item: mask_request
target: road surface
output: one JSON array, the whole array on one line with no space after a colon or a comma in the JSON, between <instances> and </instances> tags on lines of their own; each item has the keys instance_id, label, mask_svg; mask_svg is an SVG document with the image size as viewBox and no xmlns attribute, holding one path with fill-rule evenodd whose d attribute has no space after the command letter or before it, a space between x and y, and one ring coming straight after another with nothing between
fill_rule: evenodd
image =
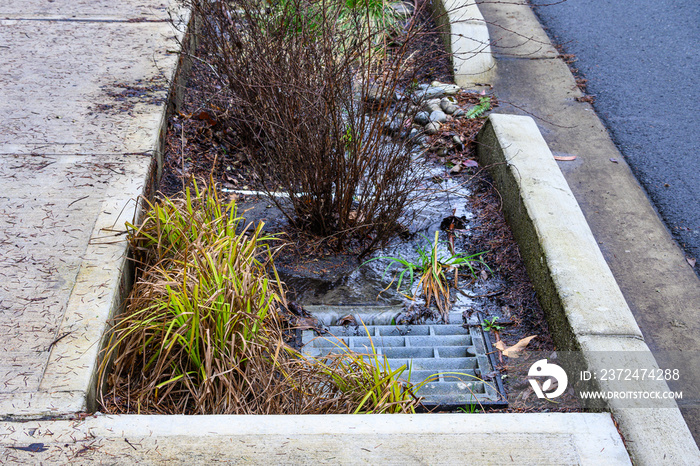
<instances>
[{"instance_id":1,"label":"road surface","mask_svg":"<svg viewBox=\"0 0 700 466\"><path fill-rule=\"evenodd\" d=\"M555 5L553 0L531 0L537 14L554 42L563 46L563 52L576 55L577 60L573 65L588 81L588 92L596 97L594 107L607 126L614 140L665 223L689 258L697 259L696 273L700 273L700 3L696 0L570 0Z\"/></svg>"}]
</instances>

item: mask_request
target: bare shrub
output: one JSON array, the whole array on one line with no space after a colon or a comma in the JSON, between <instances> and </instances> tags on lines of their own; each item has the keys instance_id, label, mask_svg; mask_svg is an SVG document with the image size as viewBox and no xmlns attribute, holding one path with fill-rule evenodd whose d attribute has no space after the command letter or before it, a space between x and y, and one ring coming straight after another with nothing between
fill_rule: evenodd
<instances>
[{"instance_id":1,"label":"bare shrub","mask_svg":"<svg viewBox=\"0 0 700 466\"><path fill-rule=\"evenodd\" d=\"M409 43L421 33L414 23L408 23L393 44L391 32L397 27L397 21L376 21L377 14L389 14L377 8L377 2L356 2L351 9L342 0L284 0L271 7L264 7L256 0L236 0L229 2L193 0L192 5L200 20L201 41L207 45L214 66L232 92L231 124L241 139L243 148L264 189L271 193L281 189L289 198L270 197L294 225L321 236L334 235L340 248L353 238L361 238L362 250L367 252L394 234L406 207L411 201L421 177L413 162L406 139L394 137L409 132L412 115L419 109L400 93L400 83L408 83L415 69L414 58L409 55Z\"/></svg>"}]
</instances>

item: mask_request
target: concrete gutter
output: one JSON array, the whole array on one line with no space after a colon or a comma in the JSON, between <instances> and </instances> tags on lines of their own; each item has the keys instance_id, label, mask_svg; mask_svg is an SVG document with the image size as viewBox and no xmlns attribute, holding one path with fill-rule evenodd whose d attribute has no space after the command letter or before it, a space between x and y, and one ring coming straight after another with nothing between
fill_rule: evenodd
<instances>
[{"instance_id":1,"label":"concrete gutter","mask_svg":"<svg viewBox=\"0 0 700 466\"><path fill-rule=\"evenodd\" d=\"M455 83L462 87L471 87L491 83L494 77L496 63L491 52L491 43L487 26L483 16L474 0L436 0L431 3L433 17L440 31L444 45L450 57L453 68Z\"/></svg>"},{"instance_id":2,"label":"concrete gutter","mask_svg":"<svg viewBox=\"0 0 700 466\"><path fill-rule=\"evenodd\" d=\"M492 40L492 49L498 64L494 85L501 105L494 112L533 116L550 149L555 155L576 156L576 160L558 163L645 338L645 342L659 360L672 355L676 360L680 359L689 370L682 380L669 384L675 390L682 390L690 395L677 403L696 441L700 444L700 370L700 280L658 214L590 103L579 101L583 96L567 66L551 44L526 0L499 2L484 0L478 4L487 21Z\"/></svg>"},{"instance_id":3,"label":"concrete gutter","mask_svg":"<svg viewBox=\"0 0 700 466\"><path fill-rule=\"evenodd\" d=\"M533 119L523 116L492 114L479 135L478 156L481 164L489 167L503 200L506 217L517 241L523 258L560 350L577 350L582 352L589 370L600 373L610 367L610 360L600 355L615 352L629 352L630 358L616 362L616 367L645 368L655 363L630 310L569 187ZM630 408L618 401L611 401L607 406L618 422L634 463L640 464L699 464L700 453L675 403L656 409ZM634 388L645 391L669 391L665 382L648 381L640 383ZM615 381L598 382L599 389L606 391L629 390Z\"/></svg>"}]
</instances>

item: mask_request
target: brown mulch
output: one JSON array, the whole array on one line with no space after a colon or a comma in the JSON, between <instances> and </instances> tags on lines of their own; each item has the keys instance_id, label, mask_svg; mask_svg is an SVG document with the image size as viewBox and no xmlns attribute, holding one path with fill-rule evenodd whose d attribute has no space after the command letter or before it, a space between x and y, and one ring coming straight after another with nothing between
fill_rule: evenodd
<instances>
[{"instance_id":1,"label":"brown mulch","mask_svg":"<svg viewBox=\"0 0 700 466\"><path fill-rule=\"evenodd\" d=\"M505 292L496 297L490 304L497 308L495 314L504 316L496 322L503 326L497 335L507 346L511 346L527 336L538 335L530 342L521 359L505 358L498 368L508 376L504 380L505 389L509 396L509 407L498 411L507 412L571 412L583 410L571 389L555 401L537 399L526 377L530 366L538 359L550 357L555 353L555 346L548 329L548 326L521 257L519 248L506 221L502 208L502 200L489 175L481 172L474 184L475 193L471 200L471 206L477 214L477 219L472 228L474 234L471 239L477 249L490 251L484 256L487 262L505 282ZM497 336L492 331L491 336L492 343L496 342Z\"/></svg>"}]
</instances>

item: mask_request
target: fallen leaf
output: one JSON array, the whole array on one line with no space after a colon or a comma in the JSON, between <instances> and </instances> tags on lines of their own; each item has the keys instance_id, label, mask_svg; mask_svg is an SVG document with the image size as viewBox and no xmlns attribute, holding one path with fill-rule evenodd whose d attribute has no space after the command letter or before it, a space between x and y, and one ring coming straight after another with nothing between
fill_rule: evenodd
<instances>
[{"instance_id":1,"label":"fallen leaf","mask_svg":"<svg viewBox=\"0 0 700 466\"><path fill-rule=\"evenodd\" d=\"M691 267L695 267L696 263L696 259L694 258L687 257L686 259L688 263L689 263Z\"/></svg>"},{"instance_id":2,"label":"fallen leaf","mask_svg":"<svg viewBox=\"0 0 700 466\"><path fill-rule=\"evenodd\" d=\"M462 165L464 165L464 167L471 168L478 168L479 166L478 162L477 162L474 160L469 159L462 162Z\"/></svg>"},{"instance_id":3,"label":"fallen leaf","mask_svg":"<svg viewBox=\"0 0 700 466\"><path fill-rule=\"evenodd\" d=\"M554 155L554 159L558 161L572 161L576 159L577 157L576 155L564 156Z\"/></svg>"},{"instance_id":4,"label":"fallen leaf","mask_svg":"<svg viewBox=\"0 0 700 466\"><path fill-rule=\"evenodd\" d=\"M531 394L534 394L534 390L530 387L528 387L524 392L523 391L519 397L524 401L528 401L527 400Z\"/></svg>"},{"instance_id":5,"label":"fallen leaf","mask_svg":"<svg viewBox=\"0 0 700 466\"><path fill-rule=\"evenodd\" d=\"M462 169L462 165L460 164L456 164L458 165L454 165L450 170L450 173L456 174L460 173Z\"/></svg>"},{"instance_id":6,"label":"fallen leaf","mask_svg":"<svg viewBox=\"0 0 700 466\"><path fill-rule=\"evenodd\" d=\"M555 391L558 387L558 381L550 378L550 379L545 380L542 385L542 390L546 392L551 392Z\"/></svg>"},{"instance_id":7,"label":"fallen leaf","mask_svg":"<svg viewBox=\"0 0 700 466\"><path fill-rule=\"evenodd\" d=\"M216 119L208 112L204 110L193 116L195 119L200 120L206 121L210 126L215 126L217 123Z\"/></svg>"},{"instance_id":8,"label":"fallen leaf","mask_svg":"<svg viewBox=\"0 0 700 466\"><path fill-rule=\"evenodd\" d=\"M481 271L480 275L482 280L486 280L488 278L488 274L485 270L481 270Z\"/></svg>"},{"instance_id":9,"label":"fallen leaf","mask_svg":"<svg viewBox=\"0 0 700 466\"><path fill-rule=\"evenodd\" d=\"M534 335L523 338L514 345L508 348L502 340L495 343L494 346L505 356L511 358L518 358L520 353L525 349L531 340L537 337L537 335Z\"/></svg>"},{"instance_id":10,"label":"fallen leaf","mask_svg":"<svg viewBox=\"0 0 700 466\"><path fill-rule=\"evenodd\" d=\"M321 328L320 322L315 318L311 317L307 318L301 317L303 318L298 318L295 328L302 330L316 330Z\"/></svg>"},{"instance_id":11,"label":"fallen leaf","mask_svg":"<svg viewBox=\"0 0 700 466\"><path fill-rule=\"evenodd\" d=\"M587 95L580 97L576 97L575 100L580 102L584 102L593 104L595 101L595 96L591 95Z\"/></svg>"},{"instance_id":12,"label":"fallen leaf","mask_svg":"<svg viewBox=\"0 0 700 466\"><path fill-rule=\"evenodd\" d=\"M619 163L617 159L613 158L608 159L610 160L610 162L618 164L616 163Z\"/></svg>"},{"instance_id":13,"label":"fallen leaf","mask_svg":"<svg viewBox=\"0 0 700 466\"><path fill-rule=\"evenodd\" d=\"M357 322L354 316L352 315L347 315L339 319L336 325L343 326L349 325L358 326Z\"/></svg>"}]
</instances>

